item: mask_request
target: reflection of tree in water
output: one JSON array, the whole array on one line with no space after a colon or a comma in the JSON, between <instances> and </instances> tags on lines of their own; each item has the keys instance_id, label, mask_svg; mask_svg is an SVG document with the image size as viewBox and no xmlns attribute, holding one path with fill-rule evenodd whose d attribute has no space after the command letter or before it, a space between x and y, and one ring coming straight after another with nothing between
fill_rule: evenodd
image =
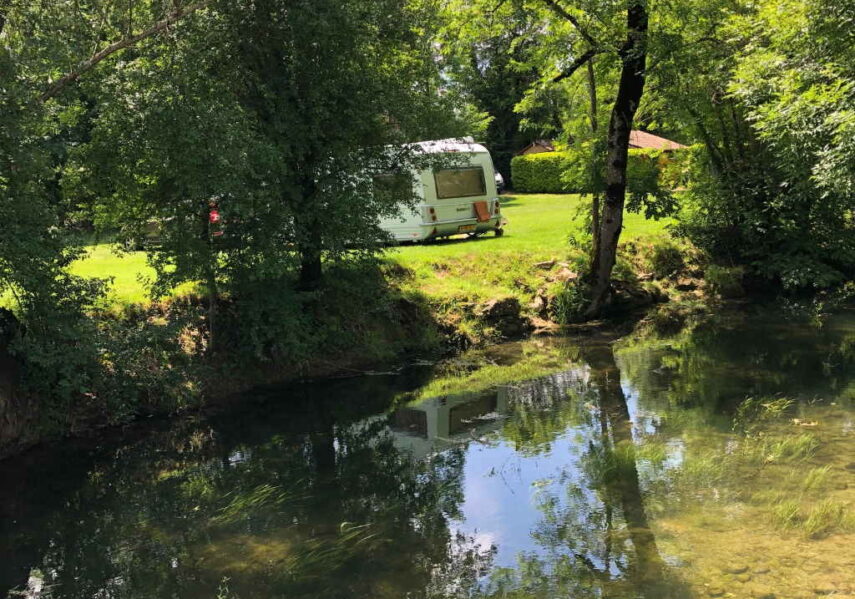
<instances>
[{"instance_id":1,"label":"reflection of tree in water","mask_svg":"<svg viewBox=\"0 0 855 599\"><path fill-rule=\"evenodd\" d=\"M533 535L543 551L520 555L517 569L498 569L491 578L487 595L494 597L691 597L688 587L679 581L661 557L645 509L632 437L630 415L611 347L591 346L583 349L582 356L591 368L586 387L573 403L579 410L578 421L588 429L587 447L581 459L583 480L573 480L574 475L568 474L566 492L563 499L546 492L541 498L542 520Z\"/></svg>"},{"instance_id":2,"label":"reflection of tree in water","mask_svg":"<svg viewBox=\"0 0 855 599\"><path fill-rule=\"evenodd\" d=\"M37 570L54 597L215 597L226 577L229 597L388 597L419 596L429 587L455 588L454 580L473 581L489 562L492 553L475 550L472 542L449 530L449 519L460 511L463 451L462 447L417 463L395 448L385 417L309 404L302 415L262 426L250 426L252 437L224 427L222 435L202 430L183 432L179 439L137 444L119 450L99 467L50 514L39 532L29 531L30 555L38 558L28 566ZM26 586L26 578L12 581L19 588Z\"/></svg>"},{"instance_id":3,"label":"reflection of tree in water","mask_svg":"<svg viewBox=\"0 0 855 599\"><path fill-rule=\"evenodd\" d=\"M831 395L855 381L855 318L849 313L830 318L821 328L811 325L802 318L781 319L779 314L774 316L737 311L729 311L708 318L671 336L661 337L651 330L621 341L617 359L624 375L652 406L655 401L663 412L670 407L697 408L703 418L710 422L730 412L747 396L760 397L784 392L788 397Z\"/></svg>"}]
</instances>

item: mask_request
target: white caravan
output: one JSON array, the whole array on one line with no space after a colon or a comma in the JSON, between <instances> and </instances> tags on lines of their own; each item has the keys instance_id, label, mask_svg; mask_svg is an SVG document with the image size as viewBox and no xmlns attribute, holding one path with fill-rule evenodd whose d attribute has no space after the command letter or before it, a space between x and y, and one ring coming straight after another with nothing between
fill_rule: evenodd
<instances>
[{"instance_id":1,"label":"white caravan","mask_svg":"<svg viewBox=\"0 0 855 599\"><path fill-rule=\"evenodd\" d=\"M462 234L474 236L491 231L500 236L507 221L501 215L493 165L488 149L467 139L459 140L450 139L416 143L425 153L450 154L455 167L428 169L415 173L414 194L418 201L414 207L402 206L399 216L380 219L380 227L392 235L396 242L428 240ZM384 177L375 178L375 184Z\"/></svg>"}]
</instances>

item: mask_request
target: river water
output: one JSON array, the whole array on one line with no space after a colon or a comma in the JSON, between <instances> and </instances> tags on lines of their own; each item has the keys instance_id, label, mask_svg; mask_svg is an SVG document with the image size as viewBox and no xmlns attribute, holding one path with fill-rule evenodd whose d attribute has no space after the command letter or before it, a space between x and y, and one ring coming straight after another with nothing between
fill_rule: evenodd
<instances>
[{"instance_id":1,"label":"river water","mask_svg":"<svg viewBox=\"0 0 855 599\"><path fill-rule=\"evenodd\" d=\"M41 448L0 464L0 597L113 598L304 598L501 597L505 598L600 597L855 597L855 313L838 314L819 327L788 317L736 312L703 321L671 336L641 331L624 338L546 339L504 345L443 363L412 366L398 372L260 390L249 404L210 417L109 432L94 439Z\"/></svg>"}]
</instances>

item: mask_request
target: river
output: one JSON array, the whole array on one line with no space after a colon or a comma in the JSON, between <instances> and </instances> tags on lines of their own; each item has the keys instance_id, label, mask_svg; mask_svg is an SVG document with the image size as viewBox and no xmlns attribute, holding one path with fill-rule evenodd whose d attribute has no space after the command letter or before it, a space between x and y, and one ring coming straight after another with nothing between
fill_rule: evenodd
<instances>
[{"instance_id":1,"label":"river","mask_svg":"<svg viewBox=\"0 0 855 599\"><path fill-rule=\"evenodd\" d=\"M644 330L618 340L604 337L538 339L472 352L440 364L416 364L395 372L259 389L248 402L213 415L110 431L92 438L41 447L0 464L0 597L61 598L357 598L748 597L773 599L855 595L855 312L837 314L818 326L787 315L745 310L711 317L670 336Z\"/></svg>"}]
</instances>

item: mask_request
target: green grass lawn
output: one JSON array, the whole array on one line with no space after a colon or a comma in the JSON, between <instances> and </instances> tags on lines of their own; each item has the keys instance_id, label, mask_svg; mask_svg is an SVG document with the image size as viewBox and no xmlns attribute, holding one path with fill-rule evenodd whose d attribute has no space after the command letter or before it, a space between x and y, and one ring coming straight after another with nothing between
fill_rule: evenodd
<instances>
[{"instance_id":1,"label":"green grass lawn","mask_svg":"<svg viewBox=\"0 0 855 599\"><path fill-rule=\"evenodd\" d=\"M568 242L571 234L578 232L583 224L590 199L570 194L515 194L502 196L502 212L508 220L504 236L498 238L489 233L475 240L462 237L421 245L407 245L387 251L387 259L398 263L414 272L415 276L404 287L437 298L470 298L474 301L493 296L518 295L525 300L525 288L540 284L534 280L531 265L539 261L581 259L583 251L571 248ZM622 239L654 239L668 237L667 226L672 220L648 221L642 215L626 213Z\"/></svg>"},{"instance_id":2,"label":"green grass lawn","mask_svg":"<svg viewBox=\"0 0 855 599\"><path fill-rule=\"evenodd\" d=\"M145 279L153 279L155 274L153 269L146 264L146 256L144 252L117 252L115 244L109 243L100 243L86 247L87 253L86 257L73 263L70 269L73 274L85 277L113 278L107 300L111 303L120 304L141 303L147 300Z\"/></svg>"},{"instance_id":3,"label":"green grass lawn","mask_svg":"<svg viewBox=\"0 0 855 599\"><path fill-rule=\"evenodd\" d=\"M396 255L403 263L426 258L449 258L473 253L512 252L561 253L565 251L569 236L580 229L591 200L577 195L557 194L514 194L501 196L502 212L509 221L503 237L494 239L490 233L474 242L463 238L424 245L404 246L389 254ZM646 220L643 215L626 213L624 220L624 238L653 237L667 235L666 226L671 220Z\"/></svg>"},{"instance_id":4,"label":"green grass lawn","mask_svg":"<svg viewBox=\"0 0 855 599\"><path fill-rule=\"evenodd\" d=\"M542 194L514 194L502 196L502 212L509 221L503 237L497 238L491 234L472 240L461 237L428 244L402 246L388 250L385 258L412 270L416 275L404 287L432 296L463 298L467 297L478 298L489 295L507 295L510 289L525 280L533 262L552 259L565 260L573 255L567 239L580 227L588 201L576 195ZM87 247L87 256L71 265L72 272L82 276L114 279L107 302L116 305L145 302L147 298L145 280L153 278L155 272L147 265L144 252L116 252L114 244L100 243ZM626 214L624 239L641 237L650 238L666 236L666 221L648 221L642 215ZM191 289L189 285L178 292Z\"/></svg>"}]
</instances>

